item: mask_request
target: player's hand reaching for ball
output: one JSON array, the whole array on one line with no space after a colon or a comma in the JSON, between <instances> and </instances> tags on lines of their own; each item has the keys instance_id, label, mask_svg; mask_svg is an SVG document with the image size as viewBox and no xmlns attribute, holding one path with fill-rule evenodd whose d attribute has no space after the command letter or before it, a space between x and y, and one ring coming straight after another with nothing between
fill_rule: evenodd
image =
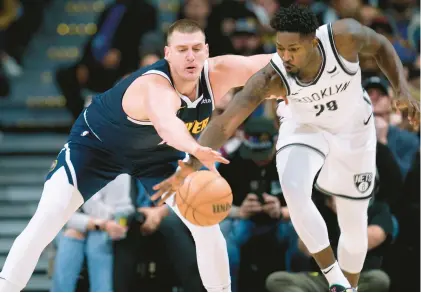
<instances>
[{"instance_id":1,"label":"player's hand reaching for ball","mask_svg":"<svg viewBox=\"0 0 421 293\"><path fill-rule=\"evenodd\" d=\"M218 173L215 164L217 162L225 164L229 164L229 161L222 156L219 152L215 151L212 148L200 146L196 148L196 150L190 155L192 155L196 158L207 168L211 171L214 172Z\"/></svg>"},{"instance_id":2,"label":"player's hand reaching for ball","mask_svg":"<svg viewBox=\"0 0 421 293\"><path fill-rule=\"evenodd\" d=\"M183 183L185 178L190 174L197 170L184 162L180 160L178 162L179 168L172 176L158 184L152 188L157 191L151 198L152 201L155 201L159 199L158 205L162 205L166 200L174 194ZM221 155L221 154L208 147L199 146L192 154L197 160L211 171L219 174L214 163L218 162L226 164L230 162Z\"/></svg>"},{"instance_id":3,"label":"player's hand reaching for ball","mask_svg":"<svg viewBox=\"0 0 421 293\"><path fill-rule=\"evenodd\" d=\"M411 125L418 125L420 121L420 101L416 100L412 95L409 88L407 87L402 89L401 89L394 102L395 107L401 111L403 111L407 110L408 112L408 120L410 121Z\"/></svg>"},{"instance_id":4,"label":"player's hand reaching for ball","mask_svg":"<svg viewBox=\"0 0 421 293\"><path fill-rule=\"evenodd\" d=\"M183 183L185 178L190 174L197 170L189 166L183 161L179 160L178 163L179 167L177 171L171 176L157 185L153 186L153 190L157 191L151 198L152 201L160 200L157 205L162 205L166 200L174 194Z\"/></svg>"}]
</instances>

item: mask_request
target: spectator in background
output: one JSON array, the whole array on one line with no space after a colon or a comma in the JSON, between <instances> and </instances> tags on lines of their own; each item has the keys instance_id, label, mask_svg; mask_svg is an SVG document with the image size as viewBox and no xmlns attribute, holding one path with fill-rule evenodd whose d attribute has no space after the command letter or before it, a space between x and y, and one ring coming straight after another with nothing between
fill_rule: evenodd
<instances>
[{"instance_id":1,"label":"spectator in background","mask_svg":"<svg viewBox=\"0 0 421 293\"><path fill-rule=\"evenodd\" d=\"M398 163L401 171L402 177L405 178L411 166L416 153L419 149L420 143L418 136L406 130L400 128L395 124L400 124L398 120L400 116L393 116L392 107L392 101L388 93L389 89L388 83L379 77L373 76L363 81L363 86L367 91L372 101L377 133L378 142L388 146Z\"/></svg>"},{"instance_id":2,"label":"spectator in background","mask_svg":"<svg viewBox=\"0 0 421 293\"><path fill-rule=\"evenodd\" d=\"M0 3L0 59L6 74L12 77L19 77L22 73L22 69L15 59L10 56L6 53L6 31L9 27L18 17L18 15L20 4L19 0L1 0Z\"/></svg>"},{"instance_id":3,"label":"spectator in background","mask_svg":"<svg viewBox=\"0 0 421 293\"><path fill-rule=\"evenodd\" d=\"M252 9L255 13L258 18L259 22L261 26L261 40L264 52L267 53L272 53L276 52L275 37L276 33L270 25L270 21L273 17L275 13L279 10L280 6L285 4L286 1L270 0L255 0L251 2L255 10Z\"/></svg>"},{"instance_id":4,"label":"spectator in background","mask_svg":"<svg viewBox=\"0 0 421 293\"><path fill-rule=\"evenodd\" d=\"M393 29L393 33L396 37L396 42L393 44L398 54L401 59L403 64L408 63L413 63L417 56L416 50L416 46L412 46L410 41L414 36L409 36L409 28L414 25L416 25L415 22L419 22L419 10L415 6L415 0L389 0L390 8L386 10L386 15L390 24Z\"/></svg>"},{"instance_id":5,"label":"spectator in background","mask_svg":"<svg viewBox=\"0 0 421 293\"><path fill-rule=\"evenodd\" d=\"M287 242L294 239L291 234L292 228L287 207L283 199L276 168L275 155L275 145L277 132L273 121L262 117L258 118L251 118L247 120L244 126L244 140L239 149L230 156L231 163L227 165L221 165L218 170L231 186L234 197L232 209L229 217L220 224L227 243L230 265L232 291L236 291L238 287L238 274L240 262L240 251L242 246L255 236L269 233L273 233L279 241ZM279 255L279 260L283 259Z\"/></svg>"},{"instance_id":6,"label":"spectator in background","mask_svg":"<svg viewBox=\"0 0 421 293\"><path fill-rule=\"evenodd\" d=\"M158 207L153 206L150 200L150 196L140 181L136 181L138 189L136 198L137 214L134 221L130 221L127 236L126 238L114 242L115 255L114 272L114 290L118 292L126 292L139 291L140 285L137 270L138 265L145 257L145 246L148 240L148 236L155 234L159 236L158 240L164 244L166 251L159 251L159 255L163 255L168 260L167 264L170 265L178 279L184 291L193 292L200 292L205 291L198 270L196 258L196 251L194 241L187 228L177 215L166 205ZM168 290L171 286L171 278L165 277L165 284L161 284L160 290ZM147 178L142 180L147 183Z\"/></svg>"},{"instance_id":7,"label":"spectator in background","mask_svg":"<svg viewBox=\"0 0 421 293\"><path fill-rule=\"evenodd\" d=\"M56 80L59 87L66 99L68 109L70 110L74 118L77 118L84 106L84 99L81 94L82 88L87 88L93 91L100 92L106 91L115 84L115 82L126 74L136 70L139 63L139 45L142 37L146 32L156 29L156 10L144 0L115 0L115 2L109 5L101 14L97 23L98 31L86 44L82 58L75 64L69 67L59 69L56 73Z\"/></svg>"},{"instance_id":8,"label":"spectator in background","mask_svg":"<svg viewBox=\"0 0 421 293\"><path fill-rule=\"evenodd\" d=\"M353 18L357 18L358 12L362 5L361 0L331 0L329 1L311 1L312 3L310 7L314 13L315 13L320 25L329 23L334 22L342 18L346 18L350 17Z\"/></svg>"},{"instance_id":9,"label":"spectator in background","mask_svg":"<svg viewBox=\"0 0 421 293\"><path fill-rule=\"evenodd\" d=\"M397 34L390 21L390 18L383 16L375 17L372 22L370 27L375 31L385 36L393 45L403 63L407 67L412 67L412 65L415 61L418 54L415 49L410 47L408 42L403 39L399 34ZM381 70L376 70L378 74Z\"/></svg>"},{"instance_id":10,"label":"spectator in background","mask_svg":"<svg viewBox=\"0 0 421 293\"><path fill-rule=\"evenodd\" d=\"M211 3L207 0L186 0L182 6L178 15L178 19L182 19L187 18L195 21L205 30L208 24L208 18L211 11Z\"/></svg>"},{"instance_id":11,"label":"spectator in background","mask_svg":"<svg viewBox=\"0 0 421 293\"><path fill-rule=\"evenodd\" d=\"M237 29L237 21L244 24L248 24L249 22L258 23L258 19L254 12L251 11L247 6L245 1L239 0L226 0L214 6L209 16L207 29L205 31L209 45L210 51L210 57L227 54L235 54L235 49L231 39L232 33Z\"/></svg>"},{"instance_id":12,"label":"spectator in background","mask_svg":"<svg viewBox=\"0 0 421 293\"><path fill-rule=\"evenodd\" d=\"M261 36L259 32L259 27L260 25L257 18L242 18L235 20L233 29L229 35L233 47L234 53L239 55L248 56L265 53L263 47L261 40Z\"/></svg>"},{"instance_id":13,"label":"spectator in background","mask_svg":"<svg viewBox=\"0 0 421 293\"><path fill-rule=\"evenodd\" d=\"M135 211L131 202L130 195L130 176L126 174L122 174L96 194L88 201L83 206L81 211L74 214L70 219L63 234L59 235L58 242L58 248L54 266L52 292L75 292L81 271L86 259L86 263L88 270L90 289L93 292L113 292L113 286L112 278L113 272L113 264L114 254L111 240L115 240L124 238L127 230L124 220L120 222L120 219L126 218Z\"/></svg>"},{"instance_id":14,"label":"spectator in background","mask_svg":"<svg viewBox=\"0 0 421 293\"><path fill-rule=\"evenodd\" d=\"M381 200L385 202L390 206L391 210L394 214L399 210L398 207L402 198L406 196L403 191L404 187L404 183L402 174L396 159L391 151L388 146L378 141L377 143L376 164L377 168L375 192L377 200Z\"/></svg>"},{"instance_id":15,"label":"spectator in background","mask_svg":"<svg viewBox=\"0 0 421 293\"><path fill-rule=\"evenodd\" d=\"M140 62L139 64L139 68L140 68L151 65L158 61L162 58L162 56L160 52L150 51L152 52L145 52L141 54Z\"/></svg>"},{"instance_id":16,"label":"spectator in background","mask_svg":"<svg viewBox=\"0 0 421 293\"><path fill-rule=\"evenodd\" d=\"M390 286L390 280L388 275L381 269L383 257L392 240L393 228L393 224L392 215L387 204L383 202L374 199L370 205L368 211L368 251L361 274L359 282L358 291L369 292L387 292ZM298 248L311 262L310 272L291 273L289 272L275 272L268 277L266 282L267 288L270 292L325 292L329 290L329 285L323 275L319 272L317 264L312 260L311 255L301 240L299 240ZM335 197L323 195L322 203L318 205L319 210L327 224L329 234L330 242L334 251L337 251L337 246L339 241L340 229L337 221L336 210Z\"/></svg>"},{"instance_id":17,"label":"spectator in background","mask_svg":"<svg viewBox=\"0 0 421 293\"><path fill-rule=\"evenodd\" d=\"M420 292L420 283L413 280L419 280L420 272L420 177L420 152L418 151L413 161L413 163L406 177L404 187L401 192L402 195L394 208L394 213L399 224L399 234L397 239L385 259L385 267L392 280L392 292Z\"/></svg>"},{"instance_id":18,"label":"spectator in background","mask_svg":"<svg viewBox=\"0 0 421 293\"><path fill-rule=\"evenodd\" d=\"M41 26L45 16L49 17L48 12L44 11L53 0L17 0L20 4L18 8L17 17L7 29L5 34L6 42L6 50L8 54L18 61L19 65L23 63L23 59L29 44L32 39Z\"/></svg>"}]
</instances>

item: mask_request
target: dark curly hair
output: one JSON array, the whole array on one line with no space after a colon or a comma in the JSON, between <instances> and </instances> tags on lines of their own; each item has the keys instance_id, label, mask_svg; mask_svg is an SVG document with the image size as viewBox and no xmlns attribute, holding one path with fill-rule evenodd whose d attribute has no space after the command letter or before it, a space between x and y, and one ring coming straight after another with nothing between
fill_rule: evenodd
<instances>
[{"instance_id":1,"label":"dark curly hair","mask_svg":"<svg viewBox=\"0 0 421 293\"><path fill-rule=\"evenodd\" d=\"M274 16L270 23L272 28L279 32L288 32L299 33L303 35L307 35L315 33L319 25L316 16L309 8L295 4L294 4L286 8L282 7Z\"/></svg>"}]
</instances>

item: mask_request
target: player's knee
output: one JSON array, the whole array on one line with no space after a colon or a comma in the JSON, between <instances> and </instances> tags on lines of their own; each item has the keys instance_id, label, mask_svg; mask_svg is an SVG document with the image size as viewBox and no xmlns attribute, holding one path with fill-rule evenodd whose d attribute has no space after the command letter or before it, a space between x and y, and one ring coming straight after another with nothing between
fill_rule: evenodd
<instances>
[{"instance_id":1,"label":"player's knee","mask_svg":"<svg viewBox=\"0 0 421 293\"><path fill-rule=\"evenodd\" d=\"M345 232L341 232L341 244L342 248L346 249L349 255L357 256L358 255L365 255L367 251L368 247L367 229L365 229L364 233L354 233L350 233L350 231Z\"/></svg>"},{"instance_id":2,"label":"player's knee","mask_svg":"<svg viewBox=\"0 0 421 293\"><path fill-rule=\"evenodd\" d=\"M366 253L368 246L367 224L363 225L363 224L356 223L353 226L351 221L346 225L342 225L341 230L341 241L343 248L345 248L349 254L353 254L353 255L362 253Z\"/></svg>"},{"instance_id":3,"label":"player's knee","mask_svg":"<svg viewBox=\"0 0 421 293\"><path fill-rule=\"evenodd\" d=\"M308 184L300 180L289 178L289 176L282 176L280 179L280 183L282 188L283 194L286 201L289 209L292 210L297 209L295 208L303 209L306 204L311 202L311 185Z\"/></svg>"},{"instance_id":4,"label":"player's knee","mask_svg":"<svg viewBox=\"0 0 421 293\"><path fill-rule=\"evenodd\" d=\"M314 178L317 172L323 164L323 158L317 153L310 149L299 147L289 147L279 152L277 156L277 170L282 190L289 207L290 207L290 204L311 200L311 195Z\"/></svg>"},{"instance_id":5,"label":"player's knee","mask_svg":"<svg viewBox=\"0 0 421 293\"><path fill-rule=\"evenodd\" d=\"M358 202L348 202L351 205L348 205L349 209L347 209L342 203L338 211L338 220L341 231L341 240L342 244L346 250L350 253L359 253L367 251L368 243L367 227L368 223L367 216L367 210L365 207L365 203L361 202L361 209L352 207L360 206ZM337 207L339 207L338 204L338 199L336 200Z\"/></svg>"},{"instance_id":6,"label":"player's knee","mask_svg":"<svg viewBox=\"0 0 421 293\"><path fill-rule=\"evenodd\" d=\"M58 214L59 219L61 217L68 218L83 204L84 200L81 194L74 186L69 183L64 167L62 167L54 173L52 177L44 184L44 188L43 192L38 208L43 213L51 213Z\"/></svg>"}]
</instances>

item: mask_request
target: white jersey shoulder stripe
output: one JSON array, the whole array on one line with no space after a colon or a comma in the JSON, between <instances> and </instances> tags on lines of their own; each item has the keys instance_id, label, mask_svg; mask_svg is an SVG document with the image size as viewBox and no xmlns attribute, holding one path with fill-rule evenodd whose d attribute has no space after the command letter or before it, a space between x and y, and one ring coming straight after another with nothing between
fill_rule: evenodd
<instances>
[{"instance_id":1,"label":"white jersey shoulder stripe","mask_svg":"<svg viewBox=\"0 0 421 293\"><path fill-rule=\"evenodd\" d=\"M289 96L291 93L290 88L288 84L287 80L284 74L286 74L287 73L283 73L279 66L275 63L277 62L273 60L275 59L276 60L277 58L280 59L279 55L276 53L275 52L270 62L271 65L278 74L283 82L285 86L287 92L287 96ZM281 67L282 69L284 68L282 67Z\"/></svg>"},{"instance_id":2,"label":"white jersey shoulder stripe","mask_svg":"<svg viewBox=\"0 0 421 293\"><path fill-rule=\"evenodd\" d=\"M332 48L332 52L333 52L338 64L340 65L343 71L349 75L354 75L359 71L352 71L348 69L342 61L336 47L334 39L333 34L332 24L330 22L328 25L328 34L330 43Z\"/></svg>"}]
</instances>

